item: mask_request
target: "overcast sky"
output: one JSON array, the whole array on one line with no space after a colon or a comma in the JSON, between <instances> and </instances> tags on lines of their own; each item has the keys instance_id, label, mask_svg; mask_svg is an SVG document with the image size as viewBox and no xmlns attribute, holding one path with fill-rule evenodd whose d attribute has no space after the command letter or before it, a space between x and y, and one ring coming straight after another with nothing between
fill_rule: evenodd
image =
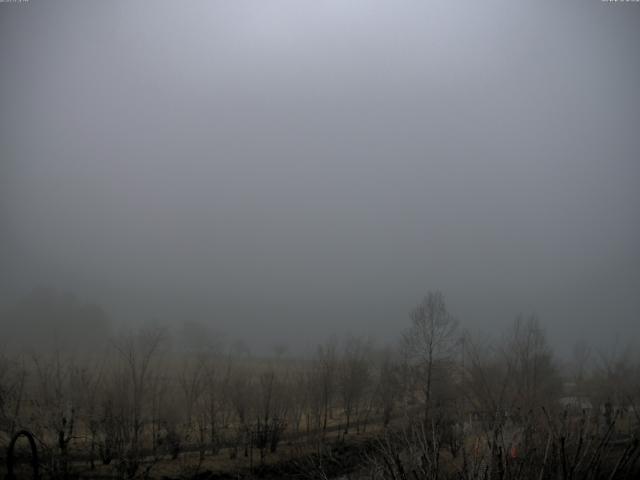
<instances>
[{"instance_id":1,"label":"overcast sky","mask_svg":"<svg viewBox=\"0 0 640 480\"><path fill-rule=\"evenodd\" d=\"M557 347L582 339L595 343L640 338L640 3L613 4L594 0L558 1L244 0L212 1L30 1L22 4L0 3L0 296L7 301L43 285L74 292L81 298L103 304L117 323L198 320L260 349L278 342L308 346L333 332L370 334L381 341L393 338L409 323L408 312L428 289L442 289L453 313L469 328L496 331L520 313L538 313Z\"/></svg>"}]
</instances>

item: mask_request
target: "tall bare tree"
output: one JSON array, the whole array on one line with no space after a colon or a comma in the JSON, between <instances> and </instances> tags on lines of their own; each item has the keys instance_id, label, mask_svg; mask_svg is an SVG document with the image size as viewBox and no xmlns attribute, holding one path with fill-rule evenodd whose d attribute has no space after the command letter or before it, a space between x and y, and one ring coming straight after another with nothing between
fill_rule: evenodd
<instances>
[{"instance_id":1,"label":"tall bare tree","mask_svg":"<svg viewBox=\"0 0 640 480\"><path fill-rule=\"evenodd\" d=\"M338 380L339 388L345 419L345 424L344 433L348 435L353 417L358 418L360 408L363 406L367 390L371 382L370 360L370 346L363 339L355 337L349 337L346 342L340 363Z\"/></svg>"},{"instance_id":2,"label":"tall bare tree","mask_svg":"<svg viewBox=\"0 0 640 480\"><path fill-rule=\"evenodd\" d=\"M9 440L13 435L19 425L23 408L24 393L27 376L27 371L21 359L17 358L10 358L4 354L0 354L0 445L8 444Z\"/></svg>"},{"instance_id":3,"label":"tall bare tree","mask_svg":"<svg viewBox=\"0 0 640 480\"><path fill-rule=\"evenodd\" d=\"M538 319L534 314L526 318L520 316L514 322L505 340L503 351L510 375L510 391L516 408L526 415L535 405L544 406L553 406L560 395L562 387L562 383L557 365L553 356L553 352L547 342L545 333Z\"/></svg>"},{"instance_id":4,"label":"tall bare tree","mask_svg":"<svg viewBox=\"0 0 640 480\"><path fill-rule=\"evenodd\" d=\"M456 343L457 322L448 312L443 293L437 292L429 292L415 308L411 314L411 327L403 334L403 344L408 356L419 376L424 398L424 420L428 421L432 404L433 387L436 371L446 369L453 356Z\"/></svg>"},{"instance_id":5,"label":"tall bare tree","mask_svg":"<svg viewBox=\"0 0 640 480\"><path fill-rule=\"evenodd\" d=\"M166 338L166 333L164 329L156 327L147 327L140 329L137 333L124 336L115 343L115 348L122 362L122 367L120 371L122 376L118 381L120 387L126 395L127 402L126 411L129 417L126 421L130 436L128 450L124 464L124 468L130 477L136 473L142 453L142 443L145 424L150 421L148 416L149 412L156 412L159 408L146 408L153 407L155 397L157 397L160 390L157 375L160 375L158 368L157 361L163 342Z\"/></svg>"},{"instance_id":6,"label":"tall bare tree","mask_svg":"<svg viewBox=\"0 0 640 480\"><path fill-rule=\"evenodd\" d=\"M316 355L316 368L320 389L320 396L323 415L322 424L322 431L326 432L329 418L336 389L336 376L337 364L336 341L332 338L324 344L319 346Z\"/></svg>"}]
</instances>

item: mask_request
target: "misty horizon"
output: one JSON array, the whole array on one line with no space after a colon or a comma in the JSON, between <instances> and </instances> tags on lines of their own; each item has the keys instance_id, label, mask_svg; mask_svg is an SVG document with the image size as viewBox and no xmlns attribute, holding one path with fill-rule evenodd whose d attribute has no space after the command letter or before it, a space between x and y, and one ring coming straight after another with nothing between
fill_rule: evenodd
<instances>
[{"instance_id":1,"label":"misty horizon","mask_svg":"<svg viewBox=\"0 0 640 480\"><path fill-rule=\"evenodd\" d=\"M409 314L427 291L442 290L452 313L466 329L498 334L520 314L538 316L553 347L562 355L580 340L602 348L635 343L640 336L640 226L639 219L640 11L636 6L580 1L550 3L501 1L434 3L370 1L340 2L153 2L31 2L0 5L0 302L2 312L41 287L74 294L78 302L102 307L116 330L155 322L174 327L190 321L205 324L230 342L240 338L258 353L285 342L293 352L303 352L332 335L368 335L381 344L392 343L409 323Z\"/></svg>"}]
</instances>

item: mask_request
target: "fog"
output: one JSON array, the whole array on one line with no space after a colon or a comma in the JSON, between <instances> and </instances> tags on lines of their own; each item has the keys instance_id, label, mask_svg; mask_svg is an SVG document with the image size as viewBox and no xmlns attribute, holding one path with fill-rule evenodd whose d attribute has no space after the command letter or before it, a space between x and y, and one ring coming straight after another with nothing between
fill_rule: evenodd
<instances>
[{"instance_id":1,"label":"fog","mask_svg":"<svg viewBox=\"0 0 640 480\"><path fill-rule=\"evenodd\" d=\"M389 342L408 324L410 311L428 289L444 291L451 311L466 328L495 332L521 312L538 314L554 346L565 352L577 341L607 344L632 341L640 336L640 156L640 5L590 0L555 2L467 1L445 2L391 1L55 1L0 3L0 302L11 305L39 286L74 293L80 301L102 306L116 325L204 323L228 339L242 338L258 352L284 342L297 352L329 335L353 332ZM16 319L6 313L3 330Z\"/></svg>"}]
</instances>

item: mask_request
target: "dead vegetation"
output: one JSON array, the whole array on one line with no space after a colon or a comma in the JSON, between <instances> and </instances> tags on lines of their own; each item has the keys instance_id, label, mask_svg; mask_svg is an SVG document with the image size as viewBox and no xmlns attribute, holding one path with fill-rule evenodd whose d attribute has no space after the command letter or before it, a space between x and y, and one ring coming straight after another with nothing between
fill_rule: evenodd
<instances>
[{"instance_id":1,"label":"dead vegetation","mask_svg":"<svg viewBox=\"0 0 640 480\"><path fill-rule=\"evenodd\" d=\"M107 350L78 359L59 351L52 354L1 356L0 361L0 439L4 464L10 440L22 429L31 433L37 444L41 478L221 478L225 475L318 478L419 479L607 479L638 478L640 369L631 354L604 355L588 363L584 348L578 349L580 364L561 371L536 317L518 319L498 342L481 342L462 331L448 312L442 294L430 292L416 309L397 349L380 350L364 339L353 337L320 345L311 358L297 359L281 354L267 360L225 353L205 347L188 351L172 349L166 330L151 327L113 340ZM23 441L17 443L18 458Z\"/></svg>"}]
</instances>

